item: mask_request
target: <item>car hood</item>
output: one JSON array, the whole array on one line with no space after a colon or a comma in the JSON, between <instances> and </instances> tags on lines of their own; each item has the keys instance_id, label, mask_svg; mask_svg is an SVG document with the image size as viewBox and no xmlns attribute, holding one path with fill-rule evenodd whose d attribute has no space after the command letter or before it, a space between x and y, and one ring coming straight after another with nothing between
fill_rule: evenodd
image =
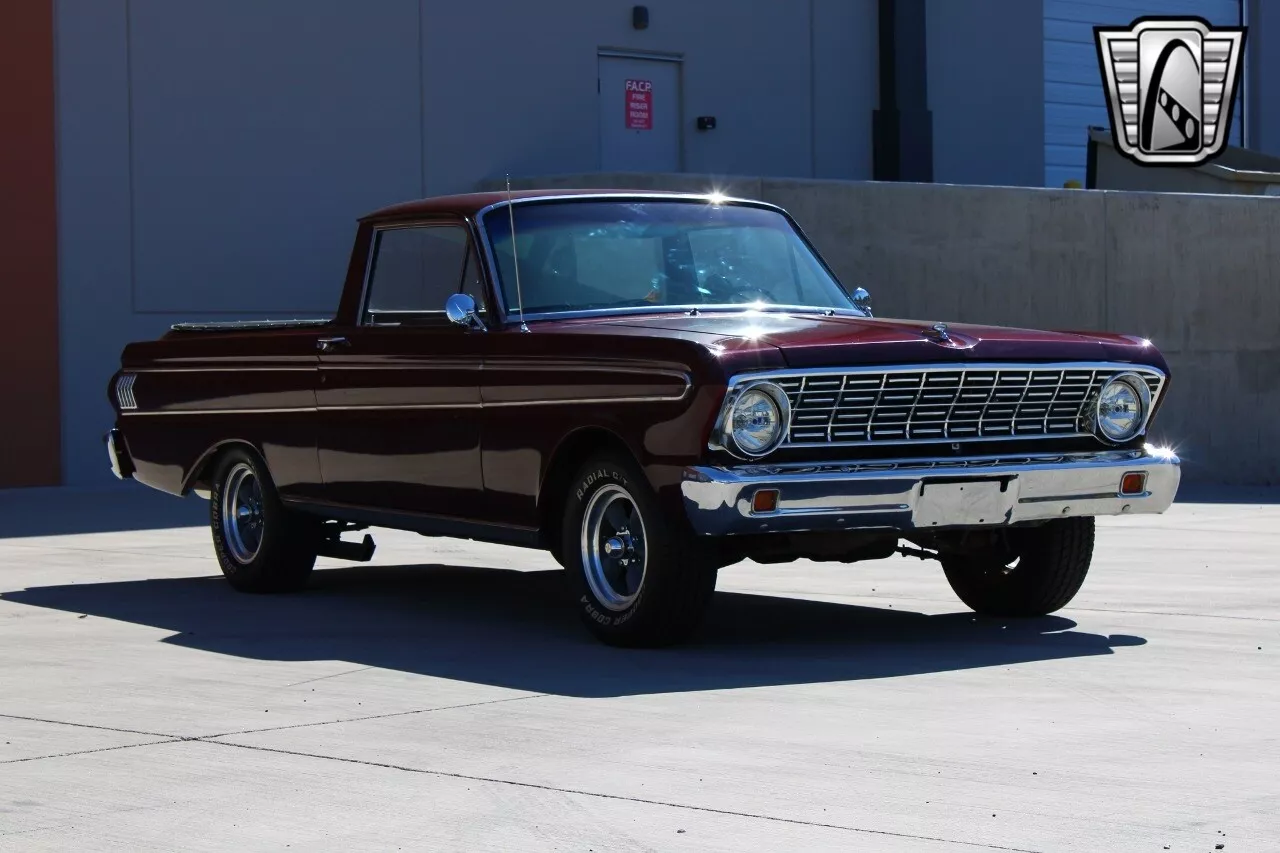
<instances>
[{"instance_id":1,"label":"car hood","mask_svg":"<svg viewBox=\"0 0 1280 853\"><path fill-rule=\"evenodd\" d=\"M734 350L749 342L776 347L788 366L798 368L892 362L912 363L1021 360L1040 361L1133 361L1163 366L1149 341L1130 336L1083 332L1050 331L946 322L945 335L934 328L940 321L892 319L761 312L737 312L694 315L674 314L612 318L608 324L693 336Z\"/></svg>"}]
</instances>

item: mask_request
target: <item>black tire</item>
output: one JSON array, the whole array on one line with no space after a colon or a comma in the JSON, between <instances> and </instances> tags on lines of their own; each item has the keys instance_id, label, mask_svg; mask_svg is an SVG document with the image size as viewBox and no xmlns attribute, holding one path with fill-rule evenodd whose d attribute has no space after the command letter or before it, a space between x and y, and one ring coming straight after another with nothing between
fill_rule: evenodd
<instances>
[{"instance_id":1,"label":"black tire","mask_svg":"<svg viewBox=\"0 0 1280 853\"><path fill-rule=\"evenodd\" d=\"M233 588L241 592L266 593L297 591L305 587L316 560L320 520L287 510L280 501L266 465L257 454L241 448L234 448L224 452L217 461L210 498L210 523L215 552L222 571ZM247 501L258 508L240 516L248 520L257 515L257 538L254 542L249 520L224 525L228 509L244 507ZM247 489L251 493L254 482L257 486L256 496L240 499Z\"/></svg>"},{"instance_id":2,"label":"black tire","mask_svg":"<svg viewBox=\"0 0 1280 853\"><path fill-rule=\"evenodd\" d=\"M687 641L700 625L714 593L718 570L712 562L701 557L692 536L669 525L647 480L629 460L605 453L587 462L568 485L559 555L582 620L600 641L617 647L663 647ZM619 556L606 558L602 547L607 541L624 542L632 550L617 552ZM609 520L629 510L634 508L622 535ZM638 548L636 535L631 530L639 527ZM595 554L599 568L591 562Z\"/></svg>"},{"instance_id":3,"label":"black tire","mask_svg":"<svg viewBox=\"0 0 1280 853\"><path fill-rule=\"evenodd\" d=\"M1094 544L1095 520L1091 516L1053 520L1041 526L1009 530L1009 552L1000 556L978 557L943 557L942 564L947 580L959 598L971 609L982 614L1001 617L1033 617L1047 615L1067 605L1079 591L1088 573Z\"/></svg>"}]
</instances>

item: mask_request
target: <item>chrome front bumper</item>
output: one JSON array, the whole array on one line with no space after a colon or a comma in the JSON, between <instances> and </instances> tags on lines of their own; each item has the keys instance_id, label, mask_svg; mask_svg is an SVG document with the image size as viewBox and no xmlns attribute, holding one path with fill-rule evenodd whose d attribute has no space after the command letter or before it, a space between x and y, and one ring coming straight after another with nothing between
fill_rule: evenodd
<instances>
[{"instance_id":1,"label":"chrome front bumper","mask_svg":"<svg viewBox=\"0 0 1280 853\"><path fill-rule=\"evenodd\" d=\"M822 531L886 528L904 530L996 526L1063 517L1161 513L1172 505L1180 479L1180 461L1172 451L1149 446L1142 450L1112 451L1082 454L806 465L748 465L732 468L704 466L686 468L681 486L687 514L697 534L713 536L756 533ZM760 490L777 490L775 509L767 512L753 511L753 499ZM1121 493L1121 479L1132 472L1146 475L1141 490L1131 494Z\"/></svg>"}]
</instances>

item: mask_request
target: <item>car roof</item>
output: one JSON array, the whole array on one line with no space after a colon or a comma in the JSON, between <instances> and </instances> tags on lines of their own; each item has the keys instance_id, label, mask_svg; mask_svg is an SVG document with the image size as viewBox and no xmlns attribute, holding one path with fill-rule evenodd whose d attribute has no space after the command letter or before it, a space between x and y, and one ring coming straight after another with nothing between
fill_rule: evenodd
<instances>
[{"instance_id":1,"label":"car roof","mask_svg":"<svg viewBox=\"0 0 1280 853\"><path fill-rule=\"evenodd\" d=\"M515 190L509 194L505 191L481 192L432 197L403 202L382 208L361 217L361 221L376 221L399 220L442 215L457 216L472 216L492 205L504 202L509 198L516 201L583 196L593 196L690 200L710 198L711 194L693 194L657 191L594 189L580 189ZM738 199L726 199L726 201L742 201Z\"/></svg>"}]
</instances>

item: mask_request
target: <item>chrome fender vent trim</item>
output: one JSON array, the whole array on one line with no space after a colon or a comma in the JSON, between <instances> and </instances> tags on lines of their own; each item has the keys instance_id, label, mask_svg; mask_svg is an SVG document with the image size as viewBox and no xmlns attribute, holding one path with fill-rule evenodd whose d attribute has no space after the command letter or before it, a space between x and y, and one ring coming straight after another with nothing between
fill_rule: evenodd
<instances>
[{"instance_id":1,"label":"chrome fender vent trim","mask_svg":"<svg viewBox=\"0 0 1280 853\"><path fill-rule=\"evenodd\" d=\"M136 380L136 374L124 374L117 379L115 390L116 400L121 410L133 410L137 409L137 403L133 392L133 388Z\"/></svg>"}]
</instances>

